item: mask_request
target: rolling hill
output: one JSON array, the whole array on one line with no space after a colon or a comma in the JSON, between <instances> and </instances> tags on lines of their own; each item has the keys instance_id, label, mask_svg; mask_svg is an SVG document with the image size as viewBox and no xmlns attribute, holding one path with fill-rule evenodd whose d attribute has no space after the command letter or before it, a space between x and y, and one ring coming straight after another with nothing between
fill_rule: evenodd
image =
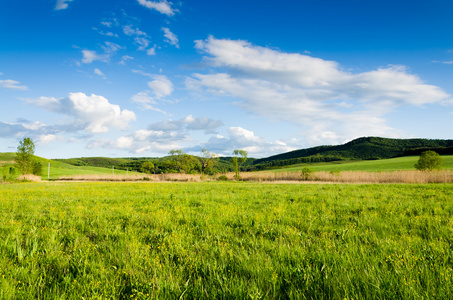
<instances>
[{"instance_id":1,"label":"rolling hill","mask_svg":"<svg viewBox=\"0 0 453 300\"><path fill-rule=\"evenodd\" d=\"M363 137L351 141L342 145L330 146L321 146L298 150L255 160L253 166L248 168L251 170L260 170L297 164L303 163L320 162L327 162L345 160L366 160L385 159L403 156L414 155L418 155L422 152L428 150L433 150L443 155L453 154L453 140L417 139L395 139L376 137Z\"/></svg>"}]
</instances>

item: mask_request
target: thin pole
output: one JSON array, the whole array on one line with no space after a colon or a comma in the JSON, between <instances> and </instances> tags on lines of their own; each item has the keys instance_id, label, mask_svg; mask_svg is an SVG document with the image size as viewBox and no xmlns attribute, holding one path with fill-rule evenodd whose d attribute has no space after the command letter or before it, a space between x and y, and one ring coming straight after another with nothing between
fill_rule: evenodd
<instances>
[{"instance_id":1,"label":"thin pole","mask_svg":"<svg viewBox=\"0 0 453 300\"><path fill-rule=\"evenodd\" d=\"M48 179L50 179L50 163L48 163Z\"/></svg>"}]
</instances>

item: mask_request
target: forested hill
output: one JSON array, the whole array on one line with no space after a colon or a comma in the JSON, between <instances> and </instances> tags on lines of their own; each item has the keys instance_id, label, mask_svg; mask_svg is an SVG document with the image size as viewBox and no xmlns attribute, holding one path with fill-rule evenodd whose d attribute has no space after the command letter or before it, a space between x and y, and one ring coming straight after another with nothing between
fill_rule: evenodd
<instances>
[{"instance_id":1,"label":"forested hill","mask_svg":"<svg viewBox=\"0 0 453 300\"><path fill-rule=\"evenodd\" d=\"M425 150L434 150L443 154L453 154L453 140L417 139L397 139L374 137L363 137L351 141L343 145L329 146L321 146L293 151L257 160L253 163L256 165L279 161L285 161L289 164L305 162L310 162L310 159L314 161L329 161L345 159L380 159L389 158L406 155L416 155Z\"/></svg>"}]
</instances>

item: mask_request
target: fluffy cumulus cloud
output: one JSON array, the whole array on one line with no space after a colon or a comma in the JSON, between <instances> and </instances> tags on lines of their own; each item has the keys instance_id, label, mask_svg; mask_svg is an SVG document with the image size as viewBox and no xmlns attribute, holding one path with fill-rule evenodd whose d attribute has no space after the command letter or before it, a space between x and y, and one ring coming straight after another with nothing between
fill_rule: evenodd
<instances>
[{"instance_id":1,"label":"fluffy cumulus cloud","mask_svg":"<svg viewBox=\"0 0 453 300\"><path fill-rule=\"evenodd\" d=\"M451 96L438 87L426 84L418 77L401 66L391 66L356 74L345 72L337 62L325 60L298 53L287 53L253 45L247 41L237 40L217 39L210 37L204 41L196 41L196 48L206 55L204 59L215 69L208 74L195 74L187 80L187 86L192 89L204 90L221 95L225 95L241 100L240 105L250 111L273 119L289 121L304 127L310 143L315 144L319 142L338 143L359 136L374 135L397 136L397 132L386 124L385 114L404 104L420 106L434 103L443 104L452 102Z\"/></svg>"},{"instance_id":2,"label":"fluffy cumulus cloud","mask_svg":"<svg viewBox=\"0 0 453 300\"><path fill-rule=\"evenodd\" d=\"M170 131L169 132L149 130L139 130L127 136L122 136L114 140L111 140L102 138L91 141L88 145L88 148L92 149L97 148L116 149L127 150L132 153L140 154L147 152L166 154L173 149L180 149L182 144L187 140L187 136L178 132Z\"/></svg>"},{"instance_id":3,"label":"fluffy cumulus cloud","mask_svg":"<svg viewBox=\"0 0 453 300\"><path fill-rule=\"evenodd\" d=\"M167 96L171 95L174 89L173 83L165 76L163 75L155 75L153 76L154 80L148 83L148 85L151 89L153 93L156 98L161 99Z\"/></svg>"},{"instance_id":4,"label":"fluffy cumulus cloud","mask_svg":"<svg viewBox=\"0 0 453 300\"><path fill-rule=\"evenodd\" d=\"M171 95L174 90L174 86L172 82L164 75L158 75L145 73L139 70L133 70L134 73L140 74L154 79L147 84L150 89L150 91L144 91L140 92L133 96L131 100L136 103L140 104L143 108L158 111L164 113L162 110L157 109L154 107L157 103L157 100L165 100L165 98Z\"/></svg>"},{"instance_id":5,"label":"fluffy cumulus cloud","mask_svg":"<svg viewBox=\"0 0 453 300\"><path fill-rule=\"evenodd\" d=\"M57 0L55 8L55 10L63 10L68 8L68 3L74 1L72 0Z\"/></svg>"},{"instance_id":6,"label":"fluffy cumulus cloud","mask_svg":"<svg viewBox=\"0 0 453 300\"><path fill-rule=\"evenodd\" d=\"M8 79L6 80L0 80L0 86L1 88L19 90L28 90L28 87L26 86L20 85L20 82L13 80Z\"/></svg>"},{"instance_id":7,"label":"fluffy cumulus cloud","mask_svg":"<svg viewBox=\"0 0 453 300\"><path fill-rule=\"evenodd\" d=\"M236 149L242 149L247 151L255 157L262 157L295 150L300 145L300 141L294 139L289 141L275 140L277 141L268 141L261 137L255 135L253 131L248 130L241 127L230 127L226 128L226 134L222 135L218 133L219 129L225 129L223 121L204 117L195 117L190 115L186 117L178 120L168 119L148 125L148 128L136 131L134 133L120 137L114 140L101 138L91 141L88 146L90 148L98 148L126 150L137 154L150 153L164 155L173 149L181 149L185 152L195 154L200 153L201 149L206 148L219 155L228 156ZM200 132L206 135L207 141L201 142L199 138L195 139L191 135L196 132Z\"/></svg>"},{"instance_id":8,"label":"fluffy cumulus cloud","mask_svg":"<svg viewBox=\"0 0 453 300\"><path fill-rule=\"evenodd\" d=\"M173 16L177 10L173 9L171 5L172 5L172 3L165 0L163 1L154 1L142 0L138 0L138 3L143 6L152 10L155 10L159 12L168 16Z\"/></svg>"},{"instance_id":9,"label":"fluffy cumulus cloud","mask_svg":"<svg viewBox=\"0 0 453 300\"><path fill-rule=\"evenodd\" d=\"M195 142L191 137L191 132L200 131L206 134L215 134L218 128L224 126L222 121L203 117L195 117L190 115L179 120L166 120L152 124L146 129L139 130L129 135L123 136L115 140L101 139L94 140L89 143L89 148L110 148L126 150L131 152L140 154L146 152L165 154L172 149L184 149ZM197 150L201 149L201 146L196 146Z\"/></svg>"},{"instance_id":10,"label":"fluffy cumulus cloud","mask_svg":"<svg viewBox=\"0 0 453 300\"><path fill-rule=\"evenodd\" d=\"M124 129L128 128L129 123L137 118L133 112L125 109L121 110L119 106L111 103L104 97L97 95L87 95L83 93L70 93L68 97L59 99L51 97L41 97L37 99L27 100L27 102L47 110L71 116L75 119L73 128L83 128L87 131L93 133L103 133L108 132L110 128Z\"/></svg>"},{"instance_id":11,"label":"fluffy cumulus cloud","mask_svg":"<svg viewBox=\"0 0 453 300\"><path fill-rule=\"evenodd\" d=\"M179 41L177 36L172 32L171 32L169 28L163 27L162 30L164 32L164 36L166 39L165 41L170 44L176 46L174 47L179 48Z\"/></svg>"},{"instance_id":12,"label":"fluffy cumulus cloud","mask_svg":"<svg viewBox=\"0 0 453 300\"><path fill-rule=\"evenodd\" d=\"M241 149L246 151L253 156L266 156L291 151L297 149L294 145L294 141L287 142L276 140L278 141L271 142L267 141L263 138L256 136L254 132L240 127L229 127L227 130L228 136L217 135L210 138L203 146L211 151L225 155L231 155L232 151L236 149Z\"/></svg>"}]
</instances>

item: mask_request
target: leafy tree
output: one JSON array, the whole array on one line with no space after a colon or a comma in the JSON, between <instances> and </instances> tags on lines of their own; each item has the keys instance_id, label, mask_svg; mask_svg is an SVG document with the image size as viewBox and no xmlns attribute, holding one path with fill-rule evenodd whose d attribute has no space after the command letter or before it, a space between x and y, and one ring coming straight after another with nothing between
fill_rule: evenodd
<instances>
[{"instance_id":1,"label":"leafy tree","mask_svg":"<svg viewBox=\"0 0 453 300\"><path fill-rule=\"evenodd\" d=\"M150 174L154 173L155 168L154 164L150 161L147 161L143 163L141 167L141 171L145 173Z\"/></svg>"},{"instance_id":2,"label":"leafy tree","mask_svg":"<svg viewBox=\"0 0 453 300\"><path fill-rule=\"evenodd\" d=\"M234 150L233 153L232 161L234 166L235 173L236 173L235 177L238 181L240 178L240 166L244 163L246 162L247 158L248 152L244 150Z\"/></svg>"},{"instance_id":3,"label":"leafy tree","mask_svg":"<svg viewBox=\"0 0 453 300\"><path fill-rule=\"evenodd\" d=\"M208 149L203 148L202 150L202 154L199 158L201 165L201 172L203 175L207 172L209 173L214 167L216 163L216 155L207 150Z\"/></svg>"},{"instance_id":4,"label":"leafy tree","mask_svg":"<svg viewBox=\"0 0 453 300\"><path fill-rule=\"evenodd\" d=\"M177 169L179 173L181 173L182 167L182 163L184 155L184 152L181 150L176 150L172 149L169 153L171 156L175 164L175 168Z\"/></svg>"},{"instance_id":5,"label":"leafy tree","mask_svg":"<svg viewBox=\"0 0 453 300\"><path fill-rule=\"evenodd\" d=\"M33 175L42 176L43 168L42 164L38 161L32 161L32 173Z\"/></svg>"},{"instance_id":6,"label":"leafy tree","mask_svg":"<svg viewBox=\"0 0 453 300\"><path fill-rule=\"evenodd\" d=\"M433 151L424 151L426 152L422 152L418 161L414 166L417 170L438 170L442 169L442 159L439 154Z\"/></svg>"},{"instance_id":7,"label":"leafy tree","mask_svg":"<svg viewBox=\"0 0 453 300\"><path fill-rule=\"evenodd\" d=\"M184 173L189 174L191 174L200 172L201 166L200 162L198 159L191 155L185 154L183 154L181 162L181 169Z\"/></svg>"},{"instance_id":8,"label":"leafy tree","mask_svg":"<svg viewBox=\"0 0 453 300\"><path fill-rule=\"evenodd\" d=\"M35 149L35 146L32 139L30 138L24 138L24 139L20 141L18 146L17 149L15 161L18 168L23 175L28 174L33 171L33 157Z\"/></svg>"}]
</instances>

